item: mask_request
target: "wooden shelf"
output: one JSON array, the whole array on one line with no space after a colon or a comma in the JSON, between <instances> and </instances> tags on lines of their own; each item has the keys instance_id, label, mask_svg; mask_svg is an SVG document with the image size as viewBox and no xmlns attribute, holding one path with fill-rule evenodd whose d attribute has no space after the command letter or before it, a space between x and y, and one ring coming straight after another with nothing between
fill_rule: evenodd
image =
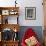
<instances>
[{"instance_id":1,"label":"wooden shelf","mask_svg":"<svg viewBox=\"0 0 46 46\"><path fill-rule=\"evenodd\" d=\"M16 9L16 10L20 7L0 7L0 9L4 10L7 9Z\"/></svg>"},{"instance_id":2,"label":"wooden shelf","mask_svg":"<svg viewBox=\"0 0 46 46\"><path fill-rule=\"evenodd\" d=\"M13 30L13 32L15 28L17 31L18 32L20 28L19 24L0 24L1 31L6 28L9 28Z\"/></svg>"},{"instance_id":3,"label":"wooden shelf","mask_svg":"<svg viewBox=\"0 0 46 46\"><path fill-rule=\"evenodd\" d=\"M1 45L6 46L18 46L18 43L20 42L16 41L6 41L4 42L5 41L1 42Z\"/></svg>"},{"instance_id":4,"label":"wooden shelf","mask_svg":"<svg viewBox=\"0 0 46 46\"><path fill-rule=\"evenodd\" d=\"M11 42L9 43L15 42L19 42L19 40L14 40L16 41L9 40L11 41L2 41L6 43Z\"/></svg>"},{"instance_id":5,"label":"wooden shelf","mask_svg":"<svg viewBox=\"0 0 46 46\"><path fill-rule=\"evenodd\" d=\"M0 7L0 14L2 14L2 11L7 11L5 13L8 12L9 14L6 14L8 15L20 15L18 14L19 8L20 7ZM10 14L10 13L11 12L15 14ZM14 12L18 12L16 14ZM4 14L4 15L5 15L5 14Z\"/></svg>"},{"instance_id":6,"label":"wooden shelf","mask_svg":"<svg viewBox=\"0 0 46 46\"><path fill-rule=\"evenodd\" d=\"M1 24L0 23L1 41L0 41L0 46L18 46L18 43L19 42L17 38L17 42L16 39L15 39L15 41L12 40L17 37L18 38L17 34L16 34L16 37L15 37L15 33L18 33L19 29L20 29L20 27L18 23L18 16L19 16L19 7L0 7L0 20L1 20ZM10 39L10 38L12 38L11 36L10 38L7 39L10 39L9 41L3 39L4 37L2 37L2 35L4 35L3 33L5 32L3 32L4 31L4 29L11 29L10 31L14 31L14 33L12 35L9 35L12 36L14 34L13 39ZM17 16L16 20L17 20L17 24L8 24L8 18L6 17L13 16L16 17ZM5 18L6 18L6 19ZM16 21L15 21L16 22ZM8 35L8 34L7 35Z\"/></svg>"}]
</instances>

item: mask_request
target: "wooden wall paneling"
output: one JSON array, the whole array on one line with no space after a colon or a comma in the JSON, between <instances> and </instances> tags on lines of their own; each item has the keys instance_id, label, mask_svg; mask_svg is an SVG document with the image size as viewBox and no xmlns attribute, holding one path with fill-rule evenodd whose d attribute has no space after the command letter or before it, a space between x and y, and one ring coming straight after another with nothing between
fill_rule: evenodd
<instances>
[{"instance_id":1,"label":"wooden wall paneling","mask_svg":"<svg viewBox=\"0 0 46 46\"><path fill-rule=\"evenodd\" d=\"M44 40L45 46L46 46L46 0L43 0L43 4L44 12Z\"/></svg>"}]
</instances>

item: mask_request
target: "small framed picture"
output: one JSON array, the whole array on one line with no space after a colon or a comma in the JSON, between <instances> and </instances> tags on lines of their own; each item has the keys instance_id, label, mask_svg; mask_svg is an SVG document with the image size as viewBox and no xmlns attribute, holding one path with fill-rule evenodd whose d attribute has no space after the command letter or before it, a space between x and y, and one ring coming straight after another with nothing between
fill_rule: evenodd
<instances>
[{"instance_id":1,"label":"small framed picture","mask_svg":"<svg viewBox=\"0 0 46 46\"><path fill-rule=\"evenodd\" d=\"M2 10L2 15L9 15L9 10Z\"/></svg>"},{"instance_id":2,"label":"small framed picture","mask_svg":"<svg viewBox=\"0 0 46 46\"><path fill-rule=\"evenodd\" d=\"M36 7L25 7L25 19L28 20L35 20L36 18Z\"/></svg>"}]
</instances>

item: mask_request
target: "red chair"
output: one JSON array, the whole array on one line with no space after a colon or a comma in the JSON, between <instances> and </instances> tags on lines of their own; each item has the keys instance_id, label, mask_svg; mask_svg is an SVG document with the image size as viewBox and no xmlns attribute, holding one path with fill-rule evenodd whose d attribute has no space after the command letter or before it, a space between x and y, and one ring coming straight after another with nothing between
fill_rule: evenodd
<instances>
[{"instance_id":1,"label":"red chair","mask_svg":"<svg viewBox=\"0 0 46 46\"><path fill-rule=\"evenodd\" d=\"M36 37L37 37L36 33L34 32L32 28L28 28L30 29L27 29L25 33L23 38L22 39L21 46L27 46L27 43L26 45L25 40L33 36L37 39ZM41 46L40 42L37 40L38 41L36 45L34 46Z\"/></svg>"}]
</instances>

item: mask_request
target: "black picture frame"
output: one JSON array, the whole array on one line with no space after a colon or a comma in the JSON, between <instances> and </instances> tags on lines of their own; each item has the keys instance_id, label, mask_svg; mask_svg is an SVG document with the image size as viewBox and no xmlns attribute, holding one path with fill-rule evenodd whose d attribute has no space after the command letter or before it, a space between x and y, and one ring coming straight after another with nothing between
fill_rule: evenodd
<instances>
[{"instance_id":1,"label":"black picture frame","mask_svg":"<svg viewBox=\"0 0 46 46\"><path fill-rule=\"evenodd\" d=\"M28 20L36 20L36 7L25 7L25 19Z\"/></svg>"}]
</instances>

